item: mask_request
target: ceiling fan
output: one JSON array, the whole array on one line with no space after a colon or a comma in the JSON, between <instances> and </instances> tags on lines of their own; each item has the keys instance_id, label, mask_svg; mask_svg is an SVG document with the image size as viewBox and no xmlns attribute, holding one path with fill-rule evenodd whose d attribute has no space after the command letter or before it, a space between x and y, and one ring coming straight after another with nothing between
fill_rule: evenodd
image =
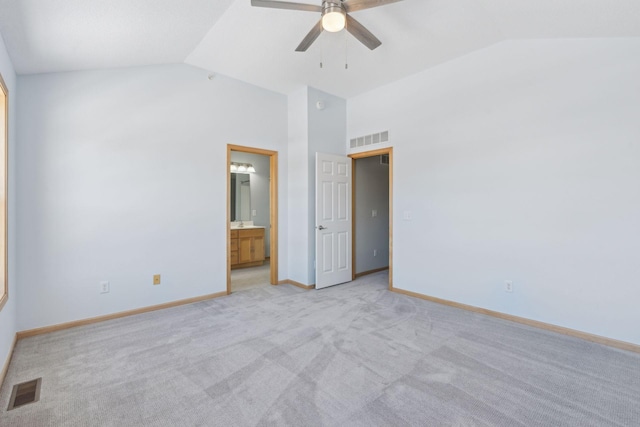
<instances>
[{"instance_id":1,"label":"ceiling fan","mask_svg":"<svg viewBox=\"0 0 640 427\"><path fill-rule=\"evenodd\" d=\"M270 0L251 0L251 6L317 12L321 12L321 19L311 30L302 41L296 49L299 53L307 50L323 31L333 32L337 32L345 29L372 51L382 44L374 35L355 19L351 17L350 13L357 11L377 7L403 0L323 0L321 6L309 4Z\"/></svg>"}]
</instances>

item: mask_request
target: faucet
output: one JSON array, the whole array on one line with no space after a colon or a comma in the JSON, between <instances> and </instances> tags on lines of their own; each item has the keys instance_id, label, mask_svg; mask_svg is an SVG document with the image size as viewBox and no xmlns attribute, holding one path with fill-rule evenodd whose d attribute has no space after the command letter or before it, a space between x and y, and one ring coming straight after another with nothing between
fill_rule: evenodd
<instances>
[{"instance_id":1,"label":"faucet","mask_svg":"<svg viewBox=\"0 0 640 427\"><path fill-rule=\"evenodd\" d=\"M240 224L238 226L239 228L243 228L244 226L243 222L244 221L240 220Z\"/></svg>"}]
</instances>

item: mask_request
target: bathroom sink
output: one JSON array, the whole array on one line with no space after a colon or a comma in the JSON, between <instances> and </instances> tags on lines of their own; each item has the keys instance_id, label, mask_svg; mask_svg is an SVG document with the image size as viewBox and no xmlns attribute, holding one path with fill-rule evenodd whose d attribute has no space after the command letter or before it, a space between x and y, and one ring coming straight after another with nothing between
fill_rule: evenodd
<instances>
[{"instance_id":1,"label":"bathroom sink","mask_svg":"<svg viewBox=\"0 0 640 427\"><path fill-rule=\"evenodd\" d=\"M231 226L231 230L253 229L256 229L265 228L264 226L244 225L246 226L232 225Z\"/></svg>"},{"instance_id":2,"label":"bathroom sink","mask_svg":"<svg viewBox=\"0 0 640 427\"><path fill-rule=\"evenodd\" d=\"M244 222L236 221L232 221L231 224L230 228L233 230L248 229L253 229L266 228L263 226L254 226L253 221L242 221Z\"/></svg>"}]
</instances>

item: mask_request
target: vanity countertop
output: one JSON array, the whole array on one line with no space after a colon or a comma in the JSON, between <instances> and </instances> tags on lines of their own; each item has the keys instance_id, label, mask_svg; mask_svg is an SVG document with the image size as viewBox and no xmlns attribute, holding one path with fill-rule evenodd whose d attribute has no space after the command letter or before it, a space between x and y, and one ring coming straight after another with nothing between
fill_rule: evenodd
<instances>
[{"instance_id":1,"label":"vanity countertop","mask_svg":"<svg viewBox=\"0 0 640 427\"><path fill-rule=\"evenodd\" d=\"M256 226L252 225L246 226L238 226L232 225L231 228L231 230L235 230L252 229L263 229L266 227L262 226Z\"/></svg>"}]
</instances>

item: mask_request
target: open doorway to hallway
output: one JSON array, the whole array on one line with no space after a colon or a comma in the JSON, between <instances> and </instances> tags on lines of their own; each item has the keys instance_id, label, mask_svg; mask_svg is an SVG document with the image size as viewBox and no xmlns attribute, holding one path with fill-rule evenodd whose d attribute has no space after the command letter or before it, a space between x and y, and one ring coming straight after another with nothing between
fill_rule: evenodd
<instances>
[{"instance_id":1,"label":"open doorway to hallway","mask_svg":"<svg viewBox=\"0 0 640 427\"><path fill-rule=\"evenodd\" d=\"M389 269L389 286L392 287L392 209L393 155L392 148L384 149L350 155L353 165L353 279L362 276Z\"/></svg>"},{"instance_id":2,"label":"open doorway to hallway","mask_svg":"<svg viewBox=\"0 0 640 427\"><path fill-rule=\"evenodd\" d=\"M229 145L227 159L229 168L227 194L228 231L227 236L227 293L239 291L277 283L277 247L277 152L254 148Z\"/></svg>"}]
</instances>

